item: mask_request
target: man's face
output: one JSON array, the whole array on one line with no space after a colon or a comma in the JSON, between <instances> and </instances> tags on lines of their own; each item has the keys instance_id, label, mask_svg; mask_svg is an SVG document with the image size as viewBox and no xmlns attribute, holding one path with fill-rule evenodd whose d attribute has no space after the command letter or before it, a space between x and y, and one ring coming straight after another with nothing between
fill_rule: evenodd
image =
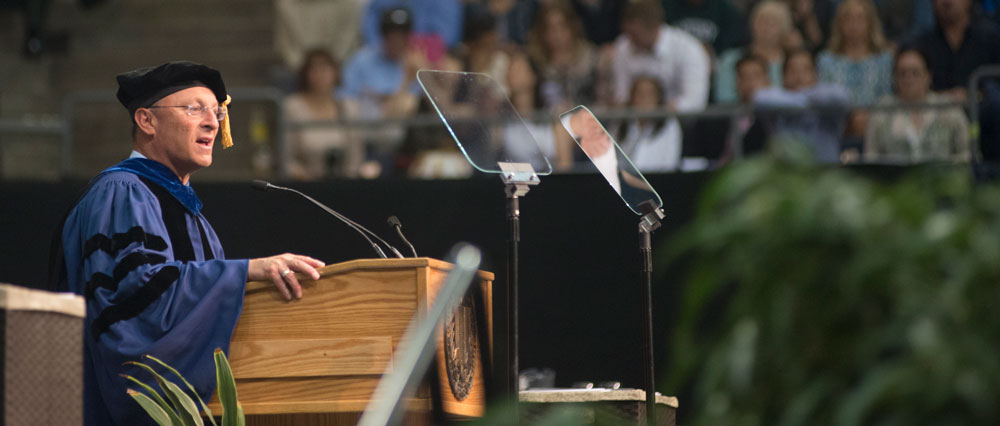
<instances>
[{"instance_id":1,"label":"man's face","mask_svg":"<svg viewBox=\"0 0 1000 426\"><path fill-rule=\"evenodd\" d=\"M770 85L769 78L765 69L760 62L753 61L744 63L737 68L737 92L741 101L744 103L750 102L757 91Z\"/></svg>"},{"instance_id":2,"label":"man's face","mask_svg":"<svg viewBox=\"0 0 1000 426\"><path fill-rule=\"evenodd\" d=\"M814 86L817 80L816 70L811 57L806 54L799 53L787 61L786 69L783 70L783 84L786 90L799 90Z\"/></svg>"},{"instance_id":3,"label":"man's face","mask_svg":"<svg viewBox=\"0 0 1000 426\"><path fill-rule=\"evenodd\" d=\"M608 151L611 146L610 140L608 135L599 121L588 111L584 110L580 110L571 116L570 121L570 127L577 136L578 143L588 157L593 159L599 157Z\"/></svg>"},{"instance_id":4,"label":"man's face","mask_svg":"<svg viewBox=\"0 0 1000 426\"><path fill-rule=\"evenodd\" d=\"M635 19L625 19L622 23L622 31L635 46L642 50L651 50L656 42L659 32L659 27L654 25L648 25Z\"/></svg>"},{"instance_id":5,"label":"man's face","mask_svg":"<svg viewBox=\"0 0 1000 426\"><path fill-rule=\"evenodd\" d=\"M204 87L193 87L173 93L157 101L153 106L180 106L186 108L157 108L151 109L153 116L152 124L154 129L152 141L145 149L144 153L148 158L163 163L176 173L184 183L193 171L209 166L212 162L212 151L216 134L219 128L219 123L214 113L219 105L213 91ZM189 116L186 109L187 105L198 105L211 108L199 115Z\"/></svg>"},{"instance_id":6,"label":"man's face","mask_svg":"<svg viewBox=\"0 0 1000 426\"><path fill-rule=\"evenodd\" d=\"M410 32L403 30L391 30L383 34L383 49L386 56L391 59L399 61L403 59L409 46L410 36Z\"/></svg>"}]
</instances>

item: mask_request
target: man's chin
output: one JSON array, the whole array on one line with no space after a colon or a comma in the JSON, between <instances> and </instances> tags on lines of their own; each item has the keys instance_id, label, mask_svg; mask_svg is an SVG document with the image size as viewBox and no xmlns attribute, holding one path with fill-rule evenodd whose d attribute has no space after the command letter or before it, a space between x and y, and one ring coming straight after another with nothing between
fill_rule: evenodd
<instances>
[{"instance_id":1,"label":"man's chin","mask_svg":"<svg viewBox=\"0 0 1000 426\"><path fill-rule=\"evenodd\" d=\"M211 166L214 158L210 155L208 156L202 156L197 158L195 162L197 169L205 168Z\"/></svg>"}]
</instances>

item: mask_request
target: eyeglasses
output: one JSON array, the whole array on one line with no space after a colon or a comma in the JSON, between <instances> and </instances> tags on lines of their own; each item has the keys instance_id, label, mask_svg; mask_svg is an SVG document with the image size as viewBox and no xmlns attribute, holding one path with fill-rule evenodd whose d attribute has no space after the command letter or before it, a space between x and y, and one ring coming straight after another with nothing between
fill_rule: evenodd
<instances>
[{"instance_id":1,"label":"eyeglasses","mask_svg":"<svg viewBox=\"0 0 1000 426\"><path fill-rule=\"evenodd\" d=\"M219 122L226 118L227 110L220 106L214 107L208 107L200 105L188 105L186 106L151 106L147 108L185 108L188 116L200 116L206 112L211 112Z\"/></svg>"}]
</instances>

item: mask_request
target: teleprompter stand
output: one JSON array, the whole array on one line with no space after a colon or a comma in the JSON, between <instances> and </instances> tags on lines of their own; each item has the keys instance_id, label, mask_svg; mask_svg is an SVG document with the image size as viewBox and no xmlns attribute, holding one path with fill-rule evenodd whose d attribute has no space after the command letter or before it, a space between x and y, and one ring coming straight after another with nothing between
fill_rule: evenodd
<instances>
[{"instance_id":1,"label":"teleprompter stand","mask_svg":"<svg viewBox=\"0 0 1000 426\"><path fill-rule=\"evenodd\" d=\"M656 424L656 399L652 323L652 260L651 233L661 226L661 221L665 216L661 208L662 200L628 156L589 109L581 105L561 114L560 119L562 125L628 207L640 217L638 229L642 279L641 285L642 301L641 329L643 333L642 344L646 423L651 426Z\"/></svg>"},{"instance_id":2,"label":"teleprompter stand","mask_svg":"<svg viewBox=\"0 0 1000 426\"><path fill-rule=\"evenodd\" d=\"M639 222L639 249L642 260L642 269L643 281L642 286L643 316L642 320L643 340L644 385L646 396L646 422L648 426L656 425L655 412L656 402L652 322L652 260L651 233L661 226L661 221L665 216L662 210L651 203L643 203L638 206L644 214Z\"/></svg>"},{"instance_id":3,"label":"teleprompter stand","mask_svg":"<svg viewBox=\"0 0 1000 426\"><path fill-rule=\"evenodd\" d=\"M518 346L518 248L520 237L520 219L519 200L535 185L539 183L539 177L552 173L552 167L507 96L504 87L487 74L430 70L421 70L416 73L418 81L465 158L477 171L499 174L505 186L507 235L507 264L506 309L501 309L506 315L505 333L499 333L496 342L504 342L506 360L494 363L495 397L503 398L513 405L514 418L509 423L518 423L517 404L519 395Z\"/></svg>"},{"instance_id":4,"label":"teleprompter stand","mask_svg":"<svg viewBox=\"0 0 1000 426\"><path fill-rule=\"evenodd\" d=\"M504 368L504 375L507 381L506 392L510 402L513 406L514 424L518 423L519 417L517 408L519 391L518 338L518 263L519 259L518 248L520 237L520 222L519 199L528 193L531 187L541 182L529 163L514 163L502 162L497 163L502 171L500 175L505 185L506 202L507 244L507 346L507 363Z\"/></svg>"}]
</instances>

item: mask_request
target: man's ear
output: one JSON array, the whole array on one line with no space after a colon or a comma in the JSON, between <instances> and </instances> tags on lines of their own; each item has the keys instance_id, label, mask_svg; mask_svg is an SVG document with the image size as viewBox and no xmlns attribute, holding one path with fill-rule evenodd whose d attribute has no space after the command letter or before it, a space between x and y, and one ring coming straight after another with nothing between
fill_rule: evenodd
<instances>
[{"instance_id":1,"label":"man's ear","mask_svg":"<svg viewBox=\"0 0 1000 426\"><path fill-rule=\"evenodd\" d=\"M141 132L151 136L155 134L156 122L156 116L148 109L144 108L140 108L135 111L133 118L138 130Z\"/></svg>"}]
</instances>

